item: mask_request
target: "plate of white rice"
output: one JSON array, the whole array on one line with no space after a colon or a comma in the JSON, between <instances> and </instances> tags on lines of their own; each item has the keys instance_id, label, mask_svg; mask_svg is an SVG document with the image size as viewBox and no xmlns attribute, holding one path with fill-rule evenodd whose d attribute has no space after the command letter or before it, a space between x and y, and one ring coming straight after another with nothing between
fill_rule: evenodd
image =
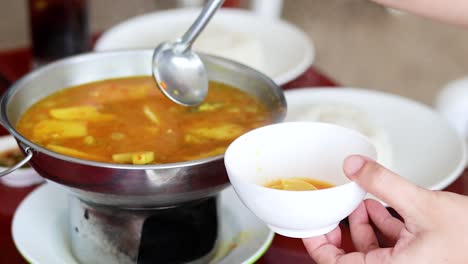
<instances>
[{"instance_id":1,"label":"plate of white rice","mask_svg":"<svg viewBox=\"0 0 468 264\"><path fill-rule=\"evenodd\" d=\"M288 112L285 122L302 121L308 121L334 123L356 130L370 139L376 147L378 154L377 161L398 174L421 187L433 190L441 190L448 186L460 176L467 163L467 155L466 144L461 137L443 117L430 107L403 97L387 93L346 87L338 88L313 88L289 89L285 94L288 107Z\"/></svg>"},{"instance_id":2,"label":"plate of white rice","mask_svg":"<svg viewBox=\"0 0 468 264\"><path fill-rule=\"evenodd\" d=\"M314 60L315 52L312 40L299 28L287 21L260 16L253 12L243 9L221 8L216 13L210 22L194 43L193 50L230 59L254 68L272 78L277 84L282 85L297 78L311 66ZM95 43L95 52L135 49L153 49L160 43L166 41L174 41L183 35L202 10L198 8L182 8L149 13L131 18L113 26L105 31Z\"/></svg>"}]
</instances>

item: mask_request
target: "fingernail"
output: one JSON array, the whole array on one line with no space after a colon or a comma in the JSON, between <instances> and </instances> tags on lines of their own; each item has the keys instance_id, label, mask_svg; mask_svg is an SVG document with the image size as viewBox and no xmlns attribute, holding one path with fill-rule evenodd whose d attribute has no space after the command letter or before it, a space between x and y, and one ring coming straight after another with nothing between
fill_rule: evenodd
<instances>
[{"instance_id":1,"label":"fingernail","mask_svg":"<svg viewBox=\"0 0 468 264\"><path fill-rule=\"evenodd\" d=\"M358 172L364 165L366 161L365 159L357 155L353 155L346 158L344 162L343 169L346 175L351 176Z\"/></svg>"}]
</instances>

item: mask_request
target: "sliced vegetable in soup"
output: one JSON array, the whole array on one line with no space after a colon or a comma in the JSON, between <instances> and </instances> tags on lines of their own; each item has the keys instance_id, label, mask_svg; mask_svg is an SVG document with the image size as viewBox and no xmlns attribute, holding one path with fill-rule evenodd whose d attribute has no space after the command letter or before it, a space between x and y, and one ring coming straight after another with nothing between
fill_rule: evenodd
<instances>
[{"instance_id":1,"label":"sliced vegetable in soup","mask_svg":"<svg viewBox=\"0 0 468 264\"><path fill-rule=\"evenodd\" d=\"M17 125L19 132L32 141L52 151L83 159L112 163L139 164L170 163L198 159L222 154L233 140L242 134L252 129L270 123L272 118L263 105L250 95L234 87L224 84L210 81L208 96L202 104L196 107L186 107L175 104L169 100L156 88L151 76L135 77L104 80L65 89L48 96L35 104L23 114Z\"/></svg>"}]
</instances>

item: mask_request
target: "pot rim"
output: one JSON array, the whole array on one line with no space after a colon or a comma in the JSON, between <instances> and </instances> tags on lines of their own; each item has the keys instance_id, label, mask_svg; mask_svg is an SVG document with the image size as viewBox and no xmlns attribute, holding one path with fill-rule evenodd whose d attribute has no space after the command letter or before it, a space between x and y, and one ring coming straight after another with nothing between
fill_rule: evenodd
<instances>
[{"instance_id":1,"label":"pot rim","mask_svg":"<svg viewBox=\"0 0 468 264\"><path fill-rule=\"evenodd\" d=\"M19 133L11 123L7 115L6 111L9 99L17 92L28 83L32 82L35 78L64 65L80 63L89 59L89 58L98 56L104 59L109 56L114 56L118 54L129 53L149 53L153 50L143 49L138 49L134 50L124 50L114 51L92 52L84 53L68 57L43 66L28 73L10 86L1 98L0 105L0 124L12 135L21 142L20 146L24 149L30 147L33 151L42 153L64 161L86 165L104 168L131 170L158 170L171 169L195 166L205 164L210 164L215 161L224 159L224 154L222 154L206 158L188 161L160 164L138 165L111 163L101 162L81 159L54 152L34 143ZM228 59L202 53L198 53L201 57L211 59L224 61L239 67L245 68L254 73L260 78L272 86L277 86L281 91L281 87L264 74L250 67ZM286 111L284 111L282 117L274 119L272 123L277 123L284 119ZM286 108L286 101L283 93L282 96L282 102Z\"/></svg>"}]
</instances>

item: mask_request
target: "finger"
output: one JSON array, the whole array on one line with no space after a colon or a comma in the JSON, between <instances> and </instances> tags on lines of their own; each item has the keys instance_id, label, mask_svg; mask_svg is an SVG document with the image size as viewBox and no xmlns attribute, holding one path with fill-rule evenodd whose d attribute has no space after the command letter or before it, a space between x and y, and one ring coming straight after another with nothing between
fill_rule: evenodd
<instances>
[{"instance_id":1,"label":"finger","mask_svg":"<svg viewBox=\"0 0 468 264\"><path fill-rule=\"evenodd\" d=\"M336 247L330 244L327 244L317 249L311 253L309 251L309 253L313 260L317 263L338 263L339 258L343 257L346 254L343 250Z\"/></svg>"},{"instance_id":2,"label":"finger","mask_svg":"<svg viewBox=\"0 0 468 264\"><path fill-rule=\"evenodd\" d=\"M336 247L330 244L326 244L318 248L314 251L309 253L312 258L316 263L333 264L366 264L377 263L384 264L391 263L392 255L392 248L381 248L371 251L368 253L356 252L345 254L343 250Z\"/></svg>"},{"instance_id":3,"label":"finger","mask_svg":"<svg viewBox=\"0 0 468 264\"><path fill-rule=\"evenodd\" d=\"M354 245L356 249L360 252L366 253L379 247L377 238L373 229L369 222L369 218L366 209L365 204L361 203L353 213L349 216L349 220L351 236Z\"/></svg>"},{"instance_id":4,"label":"finger","mask_svg":"<svg viewBox=\"0 0 468 264\"><path fill-rule=\"evenodd\" d=\"M341 245L341 230L339 226L338 226L333 230L327 234L315 237L308 238L304 238L303 241L305 247L309 253L309 254L318 248L324 245L330 244L336 247L340 247Z\"/></svg>"},{"instance_id":5,"label":"finger","mask_svg":"<svg viewBox=\"0 0 468 264\"><path fill-rule=\"evenodd\" d=\"M327 263L325 264L342 263L344 264L349 263L357 264L374 263L390 263L392 251L392 248L378 249L370 251L366 254L361 252L356 252L347 254L341 249L330 241L334 240L337 234L340 234L340 240L341 238L341 232L338 226L333 231L326 235L303 239L303 242L311 258L317 263Z\"/></svg>"},{"instance_id":6,"label":"finger","mask_svg":"<svg viewBox=\"0 0 468 264\"><path fill-rule=\"evenodd\" d=\"M421 215L421 210L427 206L430 192L419 187L407 181L398 175L388 170L376 162L368 158L357 155L353 155L346 158L344 162L343 169L348 178L354 181L365 190L370 193L379 198L395 209L404 219Z\"/></svg>"},{"instance_id":7,"label":"finger","mask_svg":"<svg viewBox=\"0 0 468 264\"><path fill-rule=\"evenodd\" d=\"M365 205L367 209L367 212L370 218L379 231L388 239L393 243L397 243L395 242L400 238L401 231L404 227L404 223L399 220L391 215L388 211L380 202L371 199L365 200Z\"/></svg>"},{"instance_id":8,"label":"finger","mask_svg":"<svg viewBox=\"0 0 468 264\"><path fill-rule=\"evenodd\" d=\"M466 10L468 10L468 1L464 0L448 0L444 1L438 0L406 0L402 1L388 0L372 0L385 6L405 11L430 18L439 20L445 22L460 25L468 26L468 19L466 15Z\"/></svg>"},{"instance_id":9,"label":"finger","mask_svg":"<svg viewBox=\"0 0 468 264\"><path fill-rule=\"evenodd\" d=\"M331 244L339 248L340 246L341 248L342 236L341 230L340 226L337 226L335 229L330 232L331 233L326 234L326 237L330 244Z\"/></svg>"}]
</instances>

